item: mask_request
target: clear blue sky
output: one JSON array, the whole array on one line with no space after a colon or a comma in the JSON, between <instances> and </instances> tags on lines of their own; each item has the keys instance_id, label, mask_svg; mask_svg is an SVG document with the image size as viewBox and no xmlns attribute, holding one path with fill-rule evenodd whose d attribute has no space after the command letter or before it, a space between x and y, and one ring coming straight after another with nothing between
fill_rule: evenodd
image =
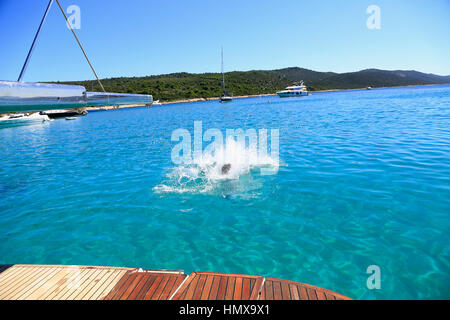
<instances>
[{"instance_id":1,"label":"clear blue sky","mask_svg":"<svg viewBox=\"0 0 450 320\"><path fill-rule=\"evenodd\" d=\"M77 32L100 77L139 76L185 71L186 72L220 72L220 46L224 46L226 71L236 70L269 69L296 66L322 71L349 72L368 68L393 69L410 69L450 76L450 0L326 0L292 1L240 0L60 0L64 8L76 3L81 9L81 29ZM24 81L45 81L94 79L55 2L39 40ZM48 1L44 0L0 0L0 80L16 80ZM381 8L381 30L368 30L366 8L373 3Z\"/></svg>"}]
</instances>

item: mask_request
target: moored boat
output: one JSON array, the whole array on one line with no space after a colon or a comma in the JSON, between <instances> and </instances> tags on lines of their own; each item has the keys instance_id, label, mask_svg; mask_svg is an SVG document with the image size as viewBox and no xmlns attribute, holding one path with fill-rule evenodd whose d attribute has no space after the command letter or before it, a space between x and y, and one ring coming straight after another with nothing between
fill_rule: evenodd
<instances>
[{"instance_id":1,"label":"moored boat","mask_svg":"<svg viewBox=\"0 0 450 320\"><path fill-rule=\"evenodd\" d=\"M221 91L220 102L231 102L232 100L232 96L227 91L226 93L225 86L224 67L223 60L223 47L222 50L221 54L222 58L222 71L221 69L222 74Z\"/></svg>"},{"instance_id":2,"label":"moored boat","mask_svg":"<svg viewBox=\"0 0 450 320\"><path fill-rule=\"evenodd\" d=\"M291 97L296 97L305 96L309 95L309 93L303 81L301 81L300 84L295 84L285 88L287 89L277 92L277 94L280 98Z\"/></svg>"},{"instance_id":3,"label":"moored boat","mask_svg":"<svg viewBox=\"0 0 450 320\"><path fill-rule=\"evenodd\" d=\"M5 115L0 117L0 126L9 125L25 125L29 124L40 123L48 121L50 121L50 118L46 115L42 115L38 113L31 113L33 114L25 113L17 113L15 114Z\"/></svg>"},{"instance_id":4,"label":"moored boat","mask_svg":"<svg viewBox=\"0 0 450 320\"><path fill-rule=\"evenodd\" d=\"M50 118L53 119L59 118L79 116L83 116L87 114L87 111L83 110L73 109L71 110L64 109L60 110L53 110L41 111L40 114L42 115L46 115Z\"/></svg>"}]
</instances>

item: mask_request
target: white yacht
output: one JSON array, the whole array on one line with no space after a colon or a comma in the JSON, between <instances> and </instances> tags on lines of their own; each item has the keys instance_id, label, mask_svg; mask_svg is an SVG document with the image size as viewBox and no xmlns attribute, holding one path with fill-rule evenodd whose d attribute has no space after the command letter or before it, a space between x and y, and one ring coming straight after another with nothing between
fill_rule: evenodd
<instances>
[{"instance_id":1,"label":"white yacht","mask_svg":"<svg viewBox=\"0 0 450 320\"><path fill-rule=\"evenodd\" d=\"M309 95L309 92L308 92L306 87L303 82L302 80L297 86L297 84L287 87L285 90L277 92L277 93L280 98L289 97L294 97L305 96Z\"/></svg>"}]
</instances>

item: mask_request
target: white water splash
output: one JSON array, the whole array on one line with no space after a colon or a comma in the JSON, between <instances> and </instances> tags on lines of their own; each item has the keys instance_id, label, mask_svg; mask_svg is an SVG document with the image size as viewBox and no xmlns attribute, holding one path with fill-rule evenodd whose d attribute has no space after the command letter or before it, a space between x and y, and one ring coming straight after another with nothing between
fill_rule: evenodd
<instances>
[{"instance_id":1,"label":"white water splash","mask_svg":"<svg viewBox=\"0 0 450 320\"><path fill-rule=\"evenodd\" d=\"M231 138L227 140L226 146L217 149L211 154L206 153L194 159L189 163L173 168L167 175L167 179L152 189L158 193L204 193L223 188L224 183L231 181L239 181L239 179L253 172L257 173L256 169L260 169L264 168L276 171L278 170L279 160L267 154L260 155L256 147L251 146L247 147L243 144ZM225 164L230 164L230 169L226 174L222 173L222 169Z\"/></svg>"}]
</instances>

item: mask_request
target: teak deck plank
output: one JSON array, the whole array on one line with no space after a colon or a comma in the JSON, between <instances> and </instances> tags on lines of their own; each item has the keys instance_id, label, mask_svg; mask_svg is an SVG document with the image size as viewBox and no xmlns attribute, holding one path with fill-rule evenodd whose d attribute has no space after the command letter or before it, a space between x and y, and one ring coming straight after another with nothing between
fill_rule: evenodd
<instances>
[{"instance_id":1,"label":"teak deck plank","mask_svg":"<svg viewBox=\"0 0 450 320\"><path fill-rule=\"evenodd\" d=\"M348 300L349 298L329 290L297 282L273 278L265 278L258 276L205 272L194 272L188 276L181 272L168 271L144 270L132 268L96 267L83 266L39 265L0 265L0 299L39 300L163 300L171 299L176 300L324 300Z\"/></svg>"},{"instance_id":2,"label":"teak deck plank","mask_svg":"<svg viewBox=\"0 0 450 320\"><path fill-rule=\"evenodd\" d=\"M89 292L92 292L94 287L100 282L104 279L104 277L108 275L108 270L102 271L104 270L97 272L90 282L86 284L85 288L73 299L78 300L83 300L85 296L89 294Z\"/></svg>"},{"instance_id":3,"label":"teak deck plank","mask_svg":"<svg viewBox=\"0 0 450 320\"><path fill-rule=\"evenodd\" d=\"M122 270L118 270L111 279L100 288L99 289L93 296L91 296L89 300L99 300L104 299L107 295L128 271Z\"/></svg>"},{"instance_id":4,"label":"teak deck plank","mask_svg":"<svg viewBox=\"0 0 450 320\"><path fill-rule=\"evenodd\" d=\"M131 275L130 273L128 277L121 287L117 292L112 299L113 300L119 300L134 281L136 277L135 273L132 273Z\"/></svg>"},{"instance_id":5,"label":"teak deck plank","mask_svg":"<svg viewBox=\"0 0 450 320\"><path fill-rule=\"evenodd\" d=\"M187 289L190 285L193 279L195 278L196 272L193 272L192 274L188 276L185 280L180 286L180 287L176 289L175 294L172 295L174 296L169 298L169 299L174 300L181 300L185 297Z\"/></svg>"},{"instance_id":6,"label":"teak deck plank","mask_svg":"<svg viewBox=\"0 0 450 320\"><path fill-rule=\"evenodd\" d=\"M45 286L48 282L50 280L61 271L60 269L56 268L52 268L50 272L36 280L33 287L27 289L22 291L20 294L15 297L15 299L20 299L22 300L27 299L31 299L35 296L35 292L38 292L41 288L41 287Z\"/></svg>"},{"instance_id":7,"label":"teak deck plank","mask_svg":"<svg viewBox=\"0 0 450 320\"><path fill-rule=\"evenodd\" d=\"M283 300L282 294L281 291L281 283L277 281L274 281L273 284L274 300Z\"/></svg>"},{"instance_id":8,"label":"teak deck plank","mask_svg":"<svg viewBox=\"0 0 450 320\"><path fill-rule=\"evenodd\" d=\"M217 296L217 300L225 300L226 291L227 291L228 278L224 276L219 276L220 280L219 284L219 288Z\"/></svg>"},{"instance_id":9,"label":"teak deck plank","mask_svg":"<svg viewBox=\"0 0 450 320\"><path fill-rule=\"evenodd\" d=\"M233 300L241 300L242 296L242 292L243 278L239 277L236 277L235 280L235 287L234 291Z\"/></svg>"},{"instance_id":10,"label":"teak deck plank","mask_svg":"<svg viewBox=\"0 0 450 320\"><path fill-rule=\"evenodd\" d=\"M322 292L318 290L316 290L316 293L318 300L326 300L325 294Z\"/></svg>"},{"instance_id":11,"label":"teak deck plank","mask_svg":"<svg viewBox=\"0 0 450 320\"><path fill-rule=\"evenodd\" d=\"M150 299L151 300L159 300L159 298L162 293L165 289L166 286L169 280L169 277L167 276L160 276L161 278L161 280L158 286L155 290L153 294Z\"/></svg>"},{"instance_id":12,"label":"teak deck plank","mask_svg":"<svg viewBox=\"0 0 450 320\"><path fill-rule=\"evenodd\" d=\"M139 294L147 282L149 280L150 276L146 274L142 274L138 283L130 293L127 298L129 300L134 300Z\"/></svg>"},{"instance_id":13,"label":"teak deck plank","mask_svg":"<svg viewBox=\"0 0 450 320\"><path fill-rule=\"evenodd\" d=\"M186 300L257 300L259 295L263 279L262 277L242 275L204 272L194 272L189 276L188 280L178 291L174 298L175 299Z\"/></svg>"},{"instance_id":14,"label":"teak deck plank","mask_svg":"<svg viewBox=\"0 0 450 320\"><path fill-rule=\"evenodd\" d=\"M184 300L192 300L195 290L196 289L199 278L197 274L187 289L186 294L184 298Z\"/></svg>"},{"instance_id":15,"label":"teak deck plank","mask_svg":"<svg viewBox=\"0 0 450 320\"><path fill-rule=\"evenodd\" d=\"M184 275L179 275L179 276L176 281L168 298L169 299L171 298L173 294L175 294L176 291L179 290L180 286L182 285L184 281L186 281L188 276L183 274Z\"/></svg>"},{"instance_id":16,"label":"teak deck plank","mask_svg":"<svg viewBox=\"0 0 450 320\"><path fill-rule=\"evenodd\" d=\"M208 299L210 295L211 290L213 283L215 277L211 275L208 275L203 290L203 291L200 297L200 300L208 300Z\"/></svg>"},{"instance_id":17,"label":"teak deck plank","mask_svg":"<svg viewBox=\"0 0 450 320\"><path fill-rule=\"evenodd\" d=\"M145 296L149 289L152 285L155 280L156 280L156 276L152 275L146 275L143 279L144 284L141 289L137 288L130 297L130 299L137 300L142 300Z\"/></svg>"},{"instance_id":18,"label":"teak deck plank","mask_svg":"<svg viewBox=\"0 0 450 320\"><path fill-rule=\"evenodd\" d=\"M282 283L281 281L281 285L282 299L285 300L292 300L291 297L289 286L289 283L283 281Z\"/></svg>"},{"instance_id":19,"label":"teak deck plank","mask_svg":"<svg viewBox=\"0 0 450 320\"><path fill-rule=\"evenodd\" d=\"M155 279L150 287L143 297L142 300L151 300L156 291L160 285L163 279L163 277L154 275Z\"/></svg>"},{"instance_id":20,"label":"teak deck plank","mask_svg":"<svg viewBox=\"0 0 450 320\"><path fill-rule=\"evenodd\" d=\"M293 284L289 284L290 291L292 300L300 300L300 298L297 286Z\"/></svg>"},{"instance_id":21,"label":"teak deck plank","mask_svg":"<svg viewBox=\"0 0 450 320\"><path fill-rule=\"evenodd\" d=\"M29 276L30 272L30 270L33 272L38 272L38 270L29 268L28 270L25 268L16 268L12 267L10 273L5 275L6 276L0 275L0 299L3 299L9 291L13 290L16 287L20 285L21 281L25 281L25 279Z\"/></svg>"},{"instance_id":22,"label":"teak deck plank","mask_svg":"<svg viewBox=\"0 0 450 320\"><path fill-rule=\"evenodd\" d=\"M273 281L267 280L266 278L265 287L265 299L268 300L274 300L273 291Z\"/></svg>"},{"instance_id":23,"label":"teak deck plank","mask_svg":"<svg viewBox=\"0 0 450 320\"><path fill-rule=\"evenodd\" d=\"M31 290L49 274L53 273L52 272L52 268L47 270L43 270L43 272L39 273L35 273L33 276L22 279L24 280L20 283L21 284L16 286L13 290L9 291L9 294L4 297L9 300L14 300L24 294L29 290Z\"/></svg>"},{"instance_id":24,"label":"teak deck plank","mask_svg":"<svg viewBox=\"0 0 450 320\"><path fill-rule=\"evenodd\" d=\"M19 290L25 286L28 282L45 273L49 270L45 269L31 269L30 267L30 270L25 270L25 272L22 272L19 278L15 277L12 279L13 283L11 283L10 287L5 290L2 290L0 298L9 300L13 294L14 294Z\"/></svg>"},{"instance_id":25,"label":"teak deck plank","mask_svg":"<svg viewBox=\"0 0 450 320\"><path fill-rule=\"evenodd\" d=\"M309 300L309 299L306 288L303 286L298 286L298 288L300 295L300 299L303 300Z\"/></svg>"},{"instance_id":26,"label":"teak deck plank","mask_svg":"<svg viewBox=\"0 0 450 320\"><path fill-rule=\"evenodd\" d=\"M119 291L130 277L130 273L125 273L125 274L113 288L109 294L105 297L105 300L112 300L114 297Z\"/></svg>"},{"instance_id":27,"label":"teak deck plank","mask_svg":"<svg viewBox=\"0 0 450 320\"><path fill-rule=\"evenodd\" d=\"M170 276L165 288L165 289L161 294L158 299L159 300L166 300L169 298L173 291L173 287L174 287L179 278L174 276Z\"/></svg>"},{"instance_id":28,"label":"teak deck plank","mask_svg":"<svg viewBox=\"0 0 450 320\"><path fill-rule=\"evenodd\" d=\"M138 285L140 281L141 281L143 277L141 274L136 273L131 276L132 279L128 286L123 288L122 293L122 294L119 299L120 300L127 300L130 295L133 291Z\"/></svg>"},{"instance_id":29,"label":"teak deck plank","mask_svg":"<svg viewBox=\"0 0 450 320\"><path fill-rule=\"evenodd\" d=\"M104 276L100 281L96 283L92 289L81 299L84 300L91 300L92 296L93 296L103 287L107 285L119 272L114 270L107 270Z\"/></svg>"},{"instance_id":30,"label":"teak deck plank","mask_svg":"<svg viewBox=\"0 0 450 320\"><path fill-rule=\"evenodd\" d=\"M204 286L206 282L206 275L200 275L199 278L198 282L197 287L193 296L193 300L200 300L201 297L204 289Z\"/></svg>"},{"instance_id":31,"label":"teak deck plank","mask_svg":"<svg viewBox=\"0 0 450 320\"><path fill-rule=\"evenodd\" d=\"M251 280L249 279L243 279L242 290L242 294L241 296L242 300L248 300L247 297L250 297L251 287Z\"/></svg>"},{"instance_id":32,"label":"teak deck plank","mask_svg":"<svg viewBox=\"0 0 450 320\"><path fill-rule=\"evenodd\" d=\"M27 297L27 299L32 300L38 300L43 299L54 291L64 283L68 278L70 270L69 270L62 268L56 268L59 270L52 276L47 278L44 284L37 289L34 293Z\"/></svg>"},{"instance_id":33,"label":"teak deck plank","mask_svg":"<svg viewBox=\"0 0 450 320\"><path fill-rule=\"evenodd\" d=\"M66 288L56 295L51 298L53 300L70 300L73 295L77 293L77 291L88 278L95 270L91 269L89 270L80 270L78 276L76 280L76 283L72 283L70 286L66 286ZM50 300L50 296L46 298Z\"/></svg>"},{"instance_id":34,"label":"teak deck plank","mask_svg":"<svg viewBox=\"0 0 450 320\"><path fill-rule=\"evenodd\" d=\"M228 280L227 289L225 297L225 300L232 300L233 298L235 288L235 284L236 278L234 277L229 277Z\"/></svg>"},{"instance_id":35,"label":"teak deck plank","mask_svg":"<svg viewBox=\"0 0 450 320\"><path fill-rule=\"evenodd\" d=\"M209 294L206 300L216 300L218 292L218 290L221 278L217 276L211 276L212 280L213 278L211 289Z\"/></svg>"},{"instance_id":36,"label":"teak deck plank","mask_svg":"<svg viewBox=\"0 0 450 320\"><path fill-rule=\"evenodd\" d=\"M74 287L71 293L67 296L66 300L77 300L87 292L87 288L96 278L103 271L95 269L93 270L86 270L87 275L88 276L82 279L84 280L80 280L79 285L74 286Z\"/></svg>"},{"instance_id":37,"label":"teak deck plank","mask_svg":"<svg viewBox=\"0 0 450 320\"><path fill-rule=\"evenodd\" d=\"M349 300L349 298L329 290L316 287L310 285L292 281L272 278L267 278L261 296L261 300L281 299L286 300L333 300L338 299L345 300Z\"/></svg>"},{"instance_id":38,"label":"teak deck plank","mask_svg":"<svg viewBox=\"0 0 450 320\"><path fill-rule=\"evenodd\" d=\"M10 277L20 271L24 270L24 268L20 268L13 266L12 266L6 270L3 271L0 275L0 283L3 282L4 282Z\"/></svg>"},{"instance_id":39,"label":"teak deck plank","mask_svg":"<svg viewBox=\"0 0 450 320\"><path fill-rule=\"evenodd\" d=\"M78 273L76 268L71 268L66 270L67 272L65 279L64 279L58 283L58 287L57 285L52 291L47 292L45 296L43 294L42 299L46 300L50 300L54 297L59 295L63 291L67 288L71 287L73 283L71 281L74 277Z\"/></svg>"}]
</instances>

